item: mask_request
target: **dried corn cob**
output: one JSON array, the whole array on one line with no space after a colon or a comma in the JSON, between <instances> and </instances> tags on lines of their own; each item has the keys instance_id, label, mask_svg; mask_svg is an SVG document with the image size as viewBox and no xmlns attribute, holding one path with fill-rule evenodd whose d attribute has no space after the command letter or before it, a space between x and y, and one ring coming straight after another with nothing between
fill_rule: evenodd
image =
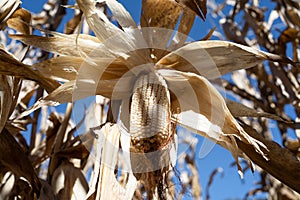
<instances>
[{"instance_id":1,"label":"dried corn cob","mask_svg":"<svg viewBox=\"0 0 300 200\"><path fill-rule=\"evenodd\" d=\"M171 135L170 126L170 96L167 85L163 77L156 73L152 72L146 74L140 74L134 86L131 104L130 115L130 123L131 145L131 150L135 152L139 152L144 153L155 151L162 148L167 144L170 139Z\"/></svg>"}]
</instances>

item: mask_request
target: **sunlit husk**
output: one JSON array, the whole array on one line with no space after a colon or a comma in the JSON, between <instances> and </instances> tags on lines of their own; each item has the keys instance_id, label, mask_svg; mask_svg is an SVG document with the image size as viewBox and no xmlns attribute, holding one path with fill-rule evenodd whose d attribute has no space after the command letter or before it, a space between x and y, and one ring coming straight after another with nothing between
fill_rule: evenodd
<instances>
[{"instance_id":1,"label":"sunlit husk","mask_svg":"<svg viewBox=\"0 0 300 200\"><path fill-rule=\"evenodd\" d=\"M170 53L157 62L155 69L174 69L179 71L188 72L192 72L199 75L205 76L206 78L213 79L236 70L242 69L246 69L254 66L266 60L274 60L284 62L291 62L282 57L242 45L226 41L219 41L201 41L190 43Z\"/></svg>"},{"instance_id":2,"label":"sunlit husk","mask_svg":"<svg viewBox=\"0 0 300 200\"><path fill-rule=\"evenodd\" d=\"M118 200L127 199L132 199L137 183L135 178L132 173L129 175L128 184L124 187L119 184L114 173L115 167L118 161L119 146L121 133L118 125L114 125L107 123L101 130L98 136L97 146L96 153L96 160L94 168L92 175L90 189L87 196L95 195L95 199L105 200L108 199L114 199Z\"/></svg>"},{"instance_id":3,"label":"sunlit husk","mask_svg":"<svg viewBox=\"0 0 300 200\"><path fill-rule=\"evenodd\" d=\"M238 157L241 153L237 145L236 140L240 140L248 144L252 144L258 153L265 157L265 152L267 149L264 144L248 135L240 126L229 111L223 98L220 94L211 84L207 79L196 74L173 71L162 71L163 76L167 81L170 91L174 94L171 98L172 111L174 112L173 120L177 123L190 130L210 139L228 149L234 157L237 163L240 175L242 173L242 169L238 161Z\"/></svg>"},{"instance_id":4,"label":"sunlit husk","mask_svg":"<svg viewBox=\"0 0 300 200\"><path fill-rule=\"evenodd\" d=\"M31 35L10 35L10 37L14 39L19 40L28 45L31 45L49 52L51 52L62 55L73 56L78 56L76 57L84 56L90 53L99 46L100 42L97 38L92 36L81 34L79 36L76 34L69 35L61 34L58 33L52 37L47 37Z\"/></svg>"}]
</instances>

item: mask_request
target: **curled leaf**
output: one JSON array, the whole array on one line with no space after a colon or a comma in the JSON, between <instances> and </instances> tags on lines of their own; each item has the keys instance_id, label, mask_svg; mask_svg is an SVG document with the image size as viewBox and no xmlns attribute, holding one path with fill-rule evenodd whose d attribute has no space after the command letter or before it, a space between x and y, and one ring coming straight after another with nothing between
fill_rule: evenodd
<instances>
[{"instance_id":1,"label":"curled leaf","mask_svg":"<svg viewBox=\"0 0 300 200\"><path fill-rule=\"evenodd\" d=\"M14 29L23 34L25 34L29 35L31 32L30 21L31 23L31 13L28 11L22 8L21 8L17 10L13 14L10 19L8 19L7 23L9 27Z\"/></svg>"}]
</instances>

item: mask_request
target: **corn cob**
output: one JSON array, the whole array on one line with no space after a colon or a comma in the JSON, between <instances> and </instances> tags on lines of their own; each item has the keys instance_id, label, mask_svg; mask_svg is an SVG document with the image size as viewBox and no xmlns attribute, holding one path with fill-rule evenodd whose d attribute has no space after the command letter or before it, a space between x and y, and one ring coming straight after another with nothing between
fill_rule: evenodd
<instances>
[{"instance_id":1,"label":"corn cob","mask_svg":"<svg viewBox=\"0 0 300 200\"><path fill-rule=\"evenodd\" d=\"M170 96L167 85L163 77L156 73L152 72L146 74L140 74L137 79L134 86L130 108L130 123L131 145L131 151L143 153L152 152L162 148L167 144L170 139L171 135L170 126Z\"/></svg>"}]
</instances>

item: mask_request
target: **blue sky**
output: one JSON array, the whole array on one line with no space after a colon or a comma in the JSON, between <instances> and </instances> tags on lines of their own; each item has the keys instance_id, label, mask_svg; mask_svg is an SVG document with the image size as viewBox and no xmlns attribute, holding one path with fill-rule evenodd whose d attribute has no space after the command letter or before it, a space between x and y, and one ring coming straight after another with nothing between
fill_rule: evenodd
<instances>
[{"instance_id":1,"label":"blue sky","mask_svg":"<svg viewBox=\"0 0 300 200\"><path fill-rule=\"evenodd\" d=\"M203 198L206 194L205 192L209 177L212 171L219 167L224 168L223 175L219 174L216 175L213 183L210 190L210 196L212 200L221 200L238 199L242 199L246 193L250 189L254 189L254 183L259 180L259 175L256 171L253 175L249 170L245 174L245 179L241 180L237 172L236 166L230 167L230 164L234 162L234 161L229 151L226 150L217 145L215 145L211 152L203 158L198 157L197 160L198 168L200 172L200 180L203 191ZM204 22L198 18L197 19L191 32L190 37L195 40L202 38L215 26L219 27L218 21L214 21L208 12L206 22ZM141 6L141 1L133 0L119 0L129 11L132 15L135 20L139 21L140 10ZM23 0L22 6L27 9L33 12L38 12L42 10L42 6L45 1L43 0ZM203 139L201 136L193 135L199 140L198 147L202 146ZM72 15L73 11L68 9L68 20ZM73 4L76 0L71 0L68 4ZM63 30L63 26L59 26L59 31ZM67 21L65 19L62 24L63 24ZM189 199L188 196L184 199Z\"/></svg>"}]
</instances>

